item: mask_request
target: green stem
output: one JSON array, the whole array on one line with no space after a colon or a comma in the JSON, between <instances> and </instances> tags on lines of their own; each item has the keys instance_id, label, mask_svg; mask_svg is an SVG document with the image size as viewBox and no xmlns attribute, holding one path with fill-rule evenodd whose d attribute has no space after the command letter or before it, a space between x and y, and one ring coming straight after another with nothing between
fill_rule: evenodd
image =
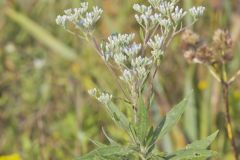
<instances>
[{"instance_id":1,"label":"green stem","mask_svg":"<svg viewBox=\"0 0 240 160\"><path fill-rule=\"evenodd\" d=\"M139 155L141 160L148 160L141 154Z\"/></svg>"}]
</instances>

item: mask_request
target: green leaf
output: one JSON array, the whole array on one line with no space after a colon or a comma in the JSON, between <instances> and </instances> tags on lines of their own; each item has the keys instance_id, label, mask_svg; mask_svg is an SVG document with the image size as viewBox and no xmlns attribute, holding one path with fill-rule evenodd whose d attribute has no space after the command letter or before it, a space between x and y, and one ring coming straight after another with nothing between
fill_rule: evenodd
<instances>
[{"instance_id":1,"label":"green leaf","mask_svg":"<svg viewBox=\"0 0 240 160\"><path fill-rule=\"evenodd\" d=\"M217 154L215 151L207 150L191 149L187 150L184 150L178 151L174 153L172 153L166 156L166 160L191 160L189 159L194 160L200 160L208 158L214 156L218 155Z\"/></svg>"},{"instance_id":2,"label":"green leaf","mask_svg":"<svg viewBox=\"0 0 240 160\"><path fill-rule=\"evenodd\" d=\"M108 146L100 142L90 139L91 142L98 147L103 147Z\"/></svg>"},{"instance_id":3,"label":"green leaf","mask_svg":"<svg viewBox=\"0 0 240 160\"><path fill-rule=\"evenodd\" d=\"M143 98L141 98L143 97L139 98L138 107L138 114L137 112L138 121L136 125L137 125L136 128L137 136L140 142L143 144L147 136L147 135L149 128L150 125L149 124L148 112L146 106L145 106Z\"/></svg>"},{"instance_id":4,"label":"green leaf","mask_svg":"<svg viewBox=\"0 0 240 160\"><path fill-rule=\"evenodd\" d=\"M110 137L109 137L103 127L102 129L103 133L106 138L107 138L111 145L113 145L118 146L119 144Z\"/></svg>"},{"instance_id":5,"label":"green leaf","mask_svg":"<svg viewBox=\"0 0 240 160\"><path fill-rule=\"evenodd\" d=\"M142 28L140 28L139 34L140 36L140 38L143 42L145 38L144 37L144 32Z\"/></svg>"},{"instance_id":6,"label":"green leaf","mask_svg":"<svg viewBox=\"0 0 240 160\"><path fill-rule=\"evenodd\" d=\"M166 159L160 156L152 156L150 160L166 160Z\"/></svg>"},{"instance_id":7,"label":"green leaf","mask_svg":"<svg viewBox=\"0 0 240 160\"><path fill-rule=\"evenodd\" d=\"M107 107L106 106L108 112L114 121L118 126L122 128L128 132L129 130L129 122L127 118L118 108L115 104L111 102L111 103L108 104Z\"/></svg>"},{"instance_id":8,"label":"green leaf","mask_svg":"<svg viewBox=\"0 0 240 160\"><path fill-rule=\"evenodd\" d=\"M156 129L155 129L150 142L152 143L148 144L151 147L155 145L157 139L162 137L169 132L172 127L174 127L180 118L184 111L187 105L187 97L180 102L180 103L173 107L171 111L169 111L165 117L163 119L157 126Z\"/></svg>"},{"instance_id":9,"label":"green leaf","mask_svg":"<svg viewBox=\"0 0 240 160\"><path fill-rule=\"evenodd\" d=\"M218 134L219 131L217 131L215 132L209 136L201 140L198 140L192 143L187 145L186 148L189 149L205 149L210 146L210 145L214 140Z\"/></svg>"},{"instance_id":10,"label":"green leaf","mask_svg":"<svg viewBox=\"0 0 240 160\"><path fill-rule=\"evenodd\" d=\"M148 132L146 139L146 144L150 144L152 141L154 132L154 128L151 126Z\"/></svg>"},{"instance_id":11,"label":"green leaf","mask_svg":"<svg viewBox=\"0 0 240 160\"><path fill-rule=\"evenodd\" d=\"M105 158L113 156L124 156L130 154L132 151L127 148L125 148L121 146L108 146L104 147L98 148L83 156L75 159L76 160L92 160L96 159L97 160L97 158L102 157L100 158Z\"/></svg>"},{"instance_id":12,"label":"green leaf","mask_svg":"<svg viewBox=\"0 0 240 160\"><path fill-rule=\"evenodd\" d=\"M138 140L136 131L134 126L131 122L129 128L130 126L130 133L131 137L135 144L138 143Z\"/></svg>"},{"instance_id":13,"label":"green leaf","mask_svg":"<svg viewBox=\"0 0 240 160\"><path fill-rule=\"evenodd\" d=\"M160 132L158 137L161 138L169 132L177 123L181 117L185 110L188 102L188 97L184 99L178 104L171 109L172 110L168 112L164 120L159 124L161 128ZM162 123L164 124L161 124Z\"/></svg>"}]
</instances>

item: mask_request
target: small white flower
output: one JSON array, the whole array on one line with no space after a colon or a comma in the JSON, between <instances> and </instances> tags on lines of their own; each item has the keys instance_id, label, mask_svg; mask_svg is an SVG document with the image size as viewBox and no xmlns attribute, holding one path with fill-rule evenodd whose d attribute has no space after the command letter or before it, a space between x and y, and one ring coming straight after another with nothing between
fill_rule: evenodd
<instances>
[{"instance_id":1,"label":"small white flower","mask_svg":"<svg viewBox=\"0 0 240 160\"><path fill-rule=\"evenodd\" d=\"M121 53L117 54L115 54L114 57L115 62L119 65L125 64L124 63L127 59L127 57Z\"/></svg>"},{"instance_id":2,"label":"small white flower","mask_svg":"<svg viewBox=\"0 0 240 160\"><path fill-rule=\"evenodd\" d=\"M72 13L72 9L67 9L63 11L65 12L64 13L67 15L71 15Z\"/></svg>"},{"instance_id":3,"label":"small white flower","mask_svg":"<svg viewBox=\"0 0 240 160\"><path fill-rule=\"evenodd\" d=\"M164 56L164 52L161 50L154 50L150 52L152 53L150 54L152 54L155 61L159 59L163 54Z\"/></svg>"},{"instance_id":4,"label":"small white flower","mask_svg":"<svg viewBox=\"0 0 240 160\"><path fill-rule=\"evenodd\" d=\"M134 4L133 7L134 10L140 13L140 15L136 14L135 17L136 21L145 29L147 30L150 29L154 28L158 22L158 20L160 17L160 15L156 13L154 15L153 12L152 7L150 6L141 5L137 4Z\"/></svg>"},{"instance_id":5,"label":"small white flower","mask_svg":"<svg viewBox=\"0 0 240 160\"><path fill-rule=\"evenodd\" d=\"M136 56L139 52L141 49L141 44L139 44L133 43L133 44L127 47L126 47L123 49L124 53L130 57Z\"/></svg>"},{"instance_id":6,"label":"small white flower","mask_svg":"<svg viewBox=\"0 0 240 160\"><path fill-rule=\"evenodd\" d=\"M137 45L133 44L134 45L130 45L130 44L133 40L135 36L134 34L114 34L112 35L108 37L108 41L106 43L102 43L101 46L101 51L103 55L103 59L108 62L109 58L112 58L114 59L119 62L115 62L117 63L121 62L119 60L123 58L123 55L114 56L118 54L122 54L124 53L129 54L133 53L138 52L138 50Z\"/></svg>"},{"instance_id":7,"label":"small white flower","mask_svg":"<svg viewBox=\"0 0 240 160\"><path fill-rule=\"evenodd\" d=\"M167 15L169 14L167 13L172 13L175 7L173 2L167 2L165 1L161 3L160 4L157 8L159 11L161 13L166 16Z\"/></svg>"},{"instance_id":8,"label":"small white flower","mask_svg":"<svg viewBox=\"0 0 240 160\"><path fill-rule=\"evenodd\" d=\"M204 14L205 8L206 7L200 6L198 7L193 7L189 9L190 14L195 18L198 18Z\"/></svg>"},{"instance_id":9,"label":"small white flower","mask_svg":"<svg viewBox=\"0 0 240 160\"><path fill-rule=\"evenodd\" d=\"M142 57L140 56L134 59L132 59L131 64L132 68L135 72L135 74L138 78L139 81L142 81L147 75L147 70L148 66L152 64L152 60L147 57Z\"/></svg>"},{"instance_id":10,"label":"small white flower","mask_svg":"<svg viewBox=\"0 0 240 160\"><path fill-rule=\"evenodd\" d=\"M106 105L110 102L111 102L113 96L111 94L105 93L101 93L99 97L97 99L98 101Z\"/></svg>"},{"instance_id":11,"label":"small white flower","mask_svg":"<svg viewBox=\"0 0 240 160\"><path fill-rule=\"evenodd\" d=\"M111 101L113 96L111 94L107 93L103 93L98 90L95 88L92 89L88 91L89 95L93 96L94 97L100 102L106 105Z\"/></svg>"},{"instance_id":12,"label":"small white flower","mask_svg":"<svg viewBox=\"0 0 240 160\"><path fill-rule=\"evenodd\" d=\"M68 21L68 17L65 15L62 16L58 15L56 19L56 24L57 24L64 27L65 29L66 25L67 21Z\"/></svg>"},{"instance_id":13,"label":"small white flower","mask_svg":"<svg viewBox=\"0 0 240 160\"><path fill-rule=\"evenodd\" d=\"M158 20L159 24L164 27L166 28L164 29L170 29L168 28L172 26L172 23L170 19L162 18L164 19L161 18L159 19Z\"/></svg>"},{"instance_id":14,"label":"small white flower","mask_svg":"<svg viewBox=\"0 0 240 160\"><path fill-rule=\"evenodd\" d=\"M149 46L154 50L160 50L162 46L164 41L164 37L157 34L157 35L154 36L154 39L150 39L148 43Z\"/></svg>"},{"instance_id":15,"label":"small white flower","mask_svg":"<svg viewBox=\"0 0 240 160\"><path fill-rule=\"evenodd\" d=\"M158 23L158 21L161 17L161 15L159 14L155 14L157 13L154 14L149 17L151 21L152 25L154 25Z\"/></svg>"},{"instance_id":16,"label":"small white flower","mask_svg":"<svg viewBox=\"0 0 240 160\"><path fill-rule=\"evenodd\" d=\"M147 75L147 71L145 67L138 67L136 68L137 74L137 75L140 81L144 79Z\"/></svg>"},{"instance_id":17,"label":"small white flower","mask_svg":"<svg viewBox=\"0 0 240 160\"><path fill-rule=\"evenodd\" d=\"M88 8L88 4L86 1L85 3L81 3L81 7L80 8L68 9L64 11L65 15L60 16L57 16L56 21L57 24L63 26L65 29L68 22L70 22L74 24L82 29L87 30L91 30L92 28L100 18L103 11L103 10L97 7L93 7L93 11L89 12L87 12Z\"/></svg>"},{"instance_id":18,"label":"small white flower","mask_svg":"<svg viewBox=\"0 0 240 160\"><path fill-rule=\"evenodd\" d=\"M124 75L120 76L120 79L124 81L129 84L133 84L132 83L134 79L134 75L132 74L130 70L125 69L123 72L123 74Z\"/></svg>"},{"instance_id":19,"label":"small white flower","mask_svg":"<svg viewBox=\"0 0 240 160\"><path fill-rule=\"evenodd\" d=\"M94 88L89 90L88 91L89 95L94 96L92 97L97 97L97 94L98 92L96 88Z\"/></svg>"},{"instance_id":20,"label":"small white flower","mask_svg":"<svg viewBox=\"0 0 240 160\"><path fill-rule=\"evenodd\" d=\"M97 7L94 7L92 12L90 12L86 13L86 14L85 18L81 19L83 20L81 21L83 26L87 29L92 27L100 18L103 11L103 10Z\"/></svg>"},{"instance_id":21,"label":"small white flower","mask_svg":"<svg viewBox=\"0 0 240 160\"><path fill-rule=\"evenodd\" d=\"M137 4L134 4L133 7L134 10L142 14L149 15L153 14L152 13L152 7L150 6L141 5Z\"/></svg>"},{"instance_id":22,"label":"small white flower","mask_svg":"<svg viewBox=\"0 0 240 160\"><path fill-rule=\"evenodd\" d=\"M140 66L146 66L151 64L152 62L148 57L144 57L140 56L134 59L132 59L131 64L133 68L133 69Z\"/></svg>"},{"instance_id":23,"label":"small white flower","mask_svg":"<svg viewBox=\"0 0 240 160\"><path fill-rule=\"evenodd\" d=\"M188 13L185 11L182 10L184 9L177 7L179 6L176 6L174 11L173 11L171 15L173 19L174 22L177 23Z\"/></svg>"}]
</instances>

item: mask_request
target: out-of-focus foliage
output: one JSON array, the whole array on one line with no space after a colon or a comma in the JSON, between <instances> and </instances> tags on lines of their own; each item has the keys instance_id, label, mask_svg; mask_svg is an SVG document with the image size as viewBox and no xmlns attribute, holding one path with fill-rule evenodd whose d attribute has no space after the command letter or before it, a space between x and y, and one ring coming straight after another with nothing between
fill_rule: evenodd
<instances>
[{"instance_id":1,"label":"out-of-focus foliage","mask_svg":"<svg viewBox=\"0 0 240 160\"><path fill-rule=\"evenodd\" d=\"M102 132L102 127L116 139L122 140L128 137L114 127L112 122L98 103L89 97L86 91L96 85L106 89L113 88L115 96L119 94L113 78L107 71L104 65L91 46L69 34L55 24L55 18L64 8L78 7L81 1L77 0L0 0L0 7L0 129L0 155L10 155L17 152L23 160L64 159L71 159L76 156L88 152L94 147L89 138L103 142L107 141ZM193 88L196 92L188 106L180 127L175 127L172 133L167 135L159 146L164 151L172 151L183 147L190 141L205 137L217 129L221 129L219 135L212 148L222 154L219 159L231 160L233 156L230 145L226 138L221 94L219 85L208 73L204 67L191 66L186 63L183 57L180 38L176 38L160 69L161 74L155 82L157 86L154 90L158 99L154 104L151 115L156 123L162 115L185 94L187 95ZM234 42L234 60L228 69L230 74L234 74L240 67L240 6L238 0L211 0L207 1L201 0L185 0L181 2L186 8L195 5L204 5L207 9L205 15L193 29L202 36L210 39L213 33L217 28L230 29ZM138 32L131 5L139 1L119 0L93 0L90 4L97 4L103 8L105 12L96 32L98 36L104 38L108 35L115 32ZM230 98L231 108L238 147L240 149L240 79L230 90L231 94ZM185 22L189 23L188 17Z\"/></svg>"}]
</instances>

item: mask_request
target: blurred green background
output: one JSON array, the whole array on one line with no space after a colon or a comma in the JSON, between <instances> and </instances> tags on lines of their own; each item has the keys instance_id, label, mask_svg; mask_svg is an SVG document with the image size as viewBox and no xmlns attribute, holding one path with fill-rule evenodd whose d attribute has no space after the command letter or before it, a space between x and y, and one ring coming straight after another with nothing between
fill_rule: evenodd
<instances>
[{"instance_id":1,"label":"blurred green background","mask_svg":"<svg viewBox=\"0 0 240 160\"><path fill-rule=\"evenodd\" d=\"M58 14L62 14L64 9L72 7L79 7L81 0L0 0L0 155L18 154L24 160L67 160L90 151L94 146L89 139L106 142L102 132L102 127L115 138L124 143L125 137L121 130L116 129L104 110L99 103L86 94L88 89L95 87L110 91L116 95L120 95L113 78L90 45L71 35L55 24L55 18ZM163 151L170 151L184 147L186 143L206 136L219 128L220 134L212 147L220 153L219 159L231 160L233 157L230 144L226 137L224 122L224 116L220 86L209 74L205 67L189 65L183 58L183 49L179 35L174 40L160 69L155 84L156 100L152 108L152 119L154 123L176 103L193 89L195 91L188 108L178 126L158 145ZM234 43L234 58L228 69L231 76L240 68L240 0L182 0L180 5L189 8L193 5L204 5L207 9L206 15L192 28L209 42L214 31L219 28L230 30ZM134 19L132 4L145 1L137 0L91 0L89 4L101 6L104 10L104 15L97 27L96 34L100 41L113 32L139 32L139 28ZM240 148L240 79L231 88L230 102L238 148ZM119 106L127 111L123 104L119 102ZM188 16L184 22L189 23Z\"/></svg>"}]
</instances>

